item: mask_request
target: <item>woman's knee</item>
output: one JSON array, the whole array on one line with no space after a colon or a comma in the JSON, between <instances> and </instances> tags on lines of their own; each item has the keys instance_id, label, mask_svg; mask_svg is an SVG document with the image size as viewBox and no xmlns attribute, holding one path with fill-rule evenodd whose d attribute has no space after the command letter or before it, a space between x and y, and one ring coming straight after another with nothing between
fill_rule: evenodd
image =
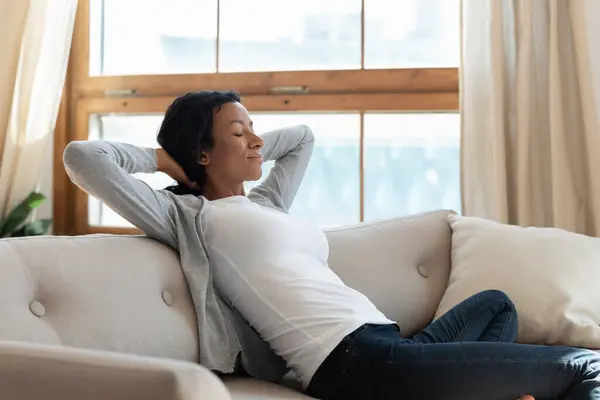
<instances>
[{"instance_id":1,"label":"woman's knee","mask_svg":"<svg viewBox=\"0 0 600 400\"><path fill-rule=\"evenodd\" d=\"M491 305L497 306L499 310L508 311L516 311L515 305L506 293L500 290L492 289L481 292L480 295Z\"/></svg>"},{"instance_id":2,"label":"woman's knee","mask_svg":"<svg viewBox=\"0 0 600 400\"><path fill-rule=\"evenodd\" d=\"M494 321L502 324L502 328L493 336L499 341L512 343L517 340L519 323L518 316L515 306L507 294L499 290L487 290L479 293L480 298L479 299L481 305L482 305L492 313Z\"/></svg>"}]
</instances>

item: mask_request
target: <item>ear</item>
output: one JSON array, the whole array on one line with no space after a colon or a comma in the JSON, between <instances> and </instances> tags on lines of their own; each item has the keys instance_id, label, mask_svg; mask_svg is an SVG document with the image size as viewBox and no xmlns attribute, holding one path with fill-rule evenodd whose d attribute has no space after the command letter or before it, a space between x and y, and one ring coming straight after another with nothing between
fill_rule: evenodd
<instances>
[{"instance_id":1,"label":"ear","mask_svg":"<svg viewBox=\"0 0 600 400\"><path fill-rule=\"evenodd\" d=\"M201 165L205 166L209 164L209 156L206 152L202 152L202 153L199 160L196 162L200 165Z\"/></svg>"}]
</instances>

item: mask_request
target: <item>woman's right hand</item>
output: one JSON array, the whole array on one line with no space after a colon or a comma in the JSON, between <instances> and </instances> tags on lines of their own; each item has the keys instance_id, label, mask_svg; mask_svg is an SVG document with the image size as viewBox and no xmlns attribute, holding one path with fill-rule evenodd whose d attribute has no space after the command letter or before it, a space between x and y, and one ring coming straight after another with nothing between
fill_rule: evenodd
<instances>
[{"instance_id":1,"label":"woman's right hand","mask_svg":"<svg viewBox=\"0 0 600 400\"><path fill-rule=\"evenodd\" d=\"M164 173L168 175L173 179L192 188L198 188L198 184L190 180L185 173L183 169L165 150L161 148L156 149L157 157L157 170Z\"/></svg>"}]
</instances>

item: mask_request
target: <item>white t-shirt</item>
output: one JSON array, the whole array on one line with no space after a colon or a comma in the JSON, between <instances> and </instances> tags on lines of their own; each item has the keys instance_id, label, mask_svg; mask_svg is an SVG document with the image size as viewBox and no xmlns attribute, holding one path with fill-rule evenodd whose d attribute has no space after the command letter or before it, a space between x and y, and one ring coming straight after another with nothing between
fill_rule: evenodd
<instances>
[{"instance_id":1,"label":"white t-shirt","mask_svg":"<svg viewBox=\"0 0 600 400\"><path fill-rule=\"evenodd\" d=\"M282 357L301 379L306 387L319 366L344 337L365 323L380 324L395 323L388 319L362 294L344 284L341 280L327 265L329 250L327 239L322 231L316 226L277 210L264 207L252 202L244 196L233 196L209 202L204 218L204 230L216 285L221 292L269 345L275 353Z\"/></svg>"}]
</instances>

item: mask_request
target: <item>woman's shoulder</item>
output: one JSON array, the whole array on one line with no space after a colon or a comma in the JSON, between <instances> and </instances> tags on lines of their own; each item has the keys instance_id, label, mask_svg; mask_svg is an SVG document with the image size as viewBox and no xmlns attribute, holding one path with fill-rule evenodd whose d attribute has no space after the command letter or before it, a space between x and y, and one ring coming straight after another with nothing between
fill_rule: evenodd
<instances>
[{"instance_id":1,"label":"woman's shoulder","mask_svg":"<svg viewBox=\"0 0 600 400\"><path fill-rule=\"evenodd\" d=\"M190 194L178 195L166 190L159 190L171 198L172 209L170 213L175 220L175 225L178 226L176 234L179 245L184 241L188 243L188 247L191 242L195 242L199 239L203 246L203 238L206 227L206 221L208 216L209 202L205 197Z\"/></svg>"},{"instance_id":2,"label":"woman's shoulder","mask_svg":"<svg viewBox=\"0 0 600 400\"><path fill-rule=\"evenodd\" d=\"M207 206L208 200L202 196L198 196L190 194L181 195L175 194L172 191L164 190L157 190L170 198L173 207L178 214L184 214L188 216L191 214L197 214L203 211Z\"/></svg>"}]
</instances>

